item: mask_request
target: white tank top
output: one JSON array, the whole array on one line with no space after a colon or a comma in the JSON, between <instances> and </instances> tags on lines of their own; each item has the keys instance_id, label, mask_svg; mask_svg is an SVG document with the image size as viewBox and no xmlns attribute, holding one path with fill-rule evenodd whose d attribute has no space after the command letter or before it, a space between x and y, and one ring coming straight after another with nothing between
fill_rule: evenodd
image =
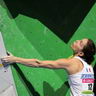
<instances>
[{"instance_id":1,"label":"white tank top","mask_svg":"<svg viewBox=\"0 0 96 96\"><path fill-rule=\"evenodd\" d=\"M73 57L76 58L80 60L83 64L84 67L83 67L82 71L79 72L75 74L69 75L69 80L70 90L71 96L94 96L93 90L94 82L94 74L92 66L87 64L83 59L78 56Z\"/></svg>"}]
</instances>

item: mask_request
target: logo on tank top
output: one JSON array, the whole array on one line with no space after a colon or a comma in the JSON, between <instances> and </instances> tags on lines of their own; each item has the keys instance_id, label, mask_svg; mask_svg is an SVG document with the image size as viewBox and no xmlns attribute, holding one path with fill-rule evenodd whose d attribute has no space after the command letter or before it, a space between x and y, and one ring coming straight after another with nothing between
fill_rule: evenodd
<instances>
[{"instance_id":1,"label":"logo on tank top","mask_svg":"<svg viewBox=\"0 0 96 96\"><path fill-rule=\"evenodd\" d=\"M87 73L88 72L88 68L86 68Z\"/></svg>"},{"instance_id":2,"label":"logo on tank top","mask_svg":"<svg viewBox=\"0 0 96 96\"><path fill-rule=\"evenodd\" d=\"M91 69L89 67L89 72L91 72Z\"/></svg>"},{"instance_id":3,"label":"logo on tank top","mask_svg":"<svg viewBox=\"0 0 96 96\"><path fill-rule=\"evenodd\" d=\"M82 74L81 79L82 79L82 83L94 83L94 74Z\"/></svg>"},{"instance_id":4,"label":"logo on tank top","mask_svg":"<svg viewBox=\"0 0 96 96\"><path fill-rule=\"evenodd\" d=\"M90 68L86 68L87 73L88 72L91 72L91 69Z\"/></svg>"}]
</instances>

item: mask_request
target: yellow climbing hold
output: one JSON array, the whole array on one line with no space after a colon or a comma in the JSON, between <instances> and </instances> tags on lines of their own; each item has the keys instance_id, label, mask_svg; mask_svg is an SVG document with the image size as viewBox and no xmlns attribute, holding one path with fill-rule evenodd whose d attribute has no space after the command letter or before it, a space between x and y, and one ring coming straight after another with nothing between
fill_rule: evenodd
<instances>
[{"instance_id":1,"label":"yellow climbing hold","mask_svg":"<svg viewBox=\"0 0 96 96\"><path fill-rule=\"evenodd\" d=\"M2 65L4 64L0 64L0 67L4 66Z\"/></svg>"}]
</instances>

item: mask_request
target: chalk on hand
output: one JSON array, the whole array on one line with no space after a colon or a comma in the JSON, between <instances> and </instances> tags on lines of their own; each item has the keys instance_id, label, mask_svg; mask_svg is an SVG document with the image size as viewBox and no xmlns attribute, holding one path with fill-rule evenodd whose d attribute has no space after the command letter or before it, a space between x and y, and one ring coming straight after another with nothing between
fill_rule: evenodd
<instances>
[{"instance_id":1,"label":"chalk on hand","mask_svg":"<svg viewBox=\"0 0 96 96\"><path fill-rule=\"evenodd\" d=\"M11 63L8 62L5 62L5 61L1 59L1 63L3 63L1 65L5 67L9 67L7 66Z\"/></svg>"}]
</instances>

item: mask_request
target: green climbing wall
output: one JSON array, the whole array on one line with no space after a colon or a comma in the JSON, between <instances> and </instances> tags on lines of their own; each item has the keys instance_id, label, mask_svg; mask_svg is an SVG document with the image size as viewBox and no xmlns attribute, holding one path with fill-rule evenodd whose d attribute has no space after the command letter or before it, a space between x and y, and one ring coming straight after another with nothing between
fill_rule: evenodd
<instances>
[{"instance_id":1,"label":"green climbing wall","mask_svg":"<svg viewBox=\"0 0 96 96\"><path fill-rule=\"evenodd\" d=\"M70 47L70 44L75 40L85 38L90 38L96 42L96 19L95 21L96 15L96 4L94 4L94 5L83 21L80 26L76 31L70 40L67 44L63 41L49 29L39 21L36 19L31 18L20 14L14 19L10 16L12 15L9 16L8 10L5 5L3 1L4 0L1 0L0 3L0 31L2 32L7 50L11 52L15 55L20 57L29 58L37 58L41 60L55 60L59 58L66 58L72 55L72 51ZM18 64L18 65L22 73L25 77L26 79L25 81L21 78L20 71L18 73L17 70L12 65L12 69L13 75L15 81L16 87L18 94L18 96L69 96L69 88L67 83L68 77L66 71L62 69L51 69L37 68L27 67L23 65ZM26 87L26 82L29 82L29 85L27 86ZM32 90L32 92L28 89L31 88ZM35 95L38 93L40 95Z\"/></svg>"}]
</instances>

